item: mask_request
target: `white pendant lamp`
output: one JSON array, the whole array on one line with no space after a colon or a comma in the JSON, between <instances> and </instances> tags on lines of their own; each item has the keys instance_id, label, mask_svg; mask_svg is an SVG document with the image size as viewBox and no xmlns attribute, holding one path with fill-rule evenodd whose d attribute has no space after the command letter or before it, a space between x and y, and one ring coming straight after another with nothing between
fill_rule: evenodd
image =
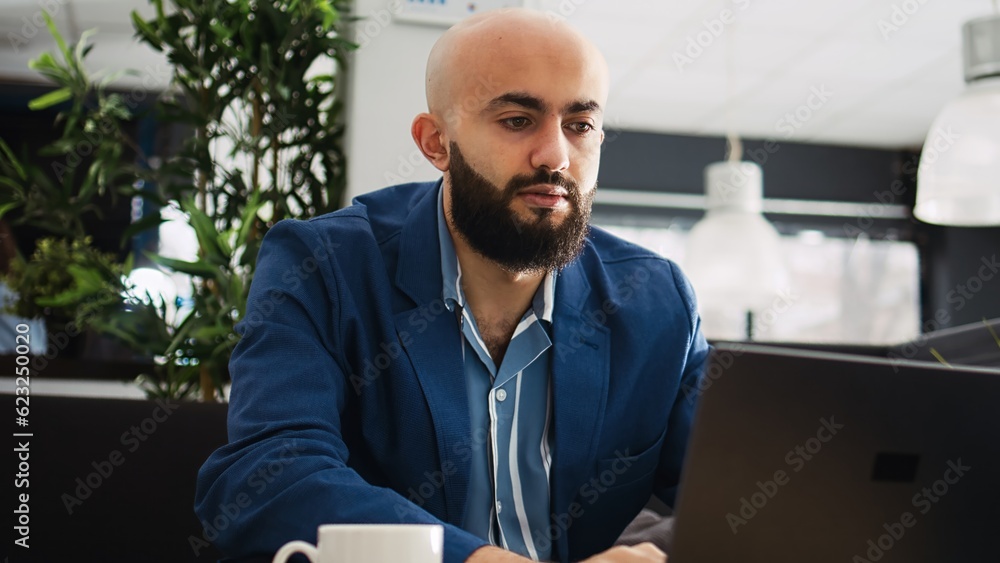
<instances>
[{"instance_id":1,"label":"white pendant lamp","mask_svg":"<svg viewBox=\"0 0 1000 563\"><path fill-rule=\"evenodd\" d=\"M691 280L703 309L721 309L735 314L737 320L747 317L747 325L752 324L752 315L763 311L772 305L786 281L786 273L780 249L779 232L762 216L763 196L763 177L761 168L755 162L737 161L711 163L705 170L706 198L706 215L691 229L685 254L685 271ZM747 338L752 337L748 325Z\"/></svg>"},{"instance_id":2,"label":"white pendant lamp","mask_svg":"<svg viewBox=\"0 0 1000 563\"><path fill-rule=\"evenodd\" d=\"M743 147L734 125L736 51L733 27L726 38L725 74L726 78L725 112L728 132L726 161L709 164L704 170L706 214L691 230L686 245L684 267L697 295L705 333L710 338L754 340L754 316L773 306L782 288L786 285L787 275L780 249L780 237L777 231L763 216L763 171L757 163L742 161Z\"/></svg>"},{"instance_id":3,"label":"white pendant lamp","mask_svg":"<svg viewBox=\"0 0 1000 563\"><path fill-rule=\"evenodd\" d=\"M1000 14L968 21L963 28L965 79L968 85L965 92L946 106L936 119L925 142L918 171L915 216L924 222L942 225L971 227L980 226L1000 226Z\"/></svg>"}]
</instances>

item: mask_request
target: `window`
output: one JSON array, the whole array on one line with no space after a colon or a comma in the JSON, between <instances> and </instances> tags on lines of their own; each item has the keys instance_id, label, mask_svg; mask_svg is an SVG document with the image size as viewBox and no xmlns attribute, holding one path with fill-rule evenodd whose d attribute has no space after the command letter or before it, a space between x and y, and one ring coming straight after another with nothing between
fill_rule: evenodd
<instances>
[{"instance_id":1,"label":"window","mask_svg":"<svg viewBox=\"0 0 1000 563\"><path fill-rule=\"evenodd\" d=\"M918 337L920 329L919 268L918 249L914 243L896 240L871 240L862 235L855 239L833 237L819 229L778 225L782 235L782 247L789 275L789 288L776 298L771 307L755 315L751 322L753 339L758 341L879 345L900 343ZM687 235L694 221L681 219L662 225L625 225L626 221L609 217L595 217L595 224L625 239L650 249L678 263L683 270ZM727 308L725 303L699 303L705 336L714 340L746 340L748 321L744 312Z\"/></svg>"}]
</instances>

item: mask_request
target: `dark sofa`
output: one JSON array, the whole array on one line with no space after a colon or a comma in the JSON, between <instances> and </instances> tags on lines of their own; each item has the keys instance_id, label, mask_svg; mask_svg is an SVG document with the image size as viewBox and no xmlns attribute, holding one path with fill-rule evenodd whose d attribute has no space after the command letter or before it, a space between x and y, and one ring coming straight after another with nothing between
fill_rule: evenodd
<instances>
[{"instance_id":1,"label":"dark sofa","mask_svg":"<svg viewBox=\"0 0 1000 563\"><path fill-rule=\"evenodd\" d=\"M94 398L31 396L28 428L14 427L13 432L31 432L34 436L14 439L14 449L25 440L29 441L27 488L15 478L8 479L9 499L8 519L14 527L19 516L10 512L20 505L18 495L28 493L29 537L27 550L13 544L19 533L3 547L10 562L157 562L216 561L220 554L203 538L203 530L192 510L197 470L210 453L226 442L226 405ZM5 393L0 398L13 411L15 396ZM10 466L16 472L18 461L16 452Z\"/></svg>"}]
</instances>

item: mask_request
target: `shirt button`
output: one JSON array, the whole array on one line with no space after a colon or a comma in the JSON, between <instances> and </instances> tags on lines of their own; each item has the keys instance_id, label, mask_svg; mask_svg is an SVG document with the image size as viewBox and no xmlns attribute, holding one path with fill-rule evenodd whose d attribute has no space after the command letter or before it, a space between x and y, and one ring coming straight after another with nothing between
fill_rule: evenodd
<instances>
[{"instance_id":1,"label":"shirt button","mask_svg":"<svg viewBox=\"0 0 1000 563\"><path fill-rule=\"evenodd\" d=\"M507 396L507 392L503 389L499 389L496 393L496 399L501 402L505 400Z\"/></svg>"},{"instance_id":2,"label":"shirt button","mask_svg":"<svg viewBox=\"0 0 1000 563\"><path fill-rule=\"evenodd\" d=\"M501 513L502 509L502 505L500 501L497 501L497 505L496 503L497 509L497 514Z\"/></svg>"}]
</instances>

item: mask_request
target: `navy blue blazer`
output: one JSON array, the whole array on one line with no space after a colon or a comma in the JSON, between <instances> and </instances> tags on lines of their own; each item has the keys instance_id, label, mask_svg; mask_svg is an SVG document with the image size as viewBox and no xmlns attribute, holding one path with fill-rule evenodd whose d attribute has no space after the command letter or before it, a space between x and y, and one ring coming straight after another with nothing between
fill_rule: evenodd
<instances>
[{"instance_id":1,"label":"navy blue blazer","mask_svg":"<svg viewBox=\"0 0 1000 563\"><path fill-rule=\"evenodd\" d=\"M446 563L460 563L485 542L461 529L473 447L482 447L482 437L471 436L458 322L443 306L436 208L439 182L395 186L359 197L352 206L308 221L285 220L270 229L261 246L246 313L236 329L242 336L229 363L232 383L228 421L229 443L211 455L199 472L195 508L205 528L204 536L232 558L269 555L288 540L316 541L317 526L326 523L369 522L444 523ZM707 353L691 287L673 262L593 227L581 256L560 272L555 297L551 374L552 396L551 538L554 557L561 561L579 560L608 548L654 493L672 504L692 420L694 395Z\"/></svg>"}]
</instances>

